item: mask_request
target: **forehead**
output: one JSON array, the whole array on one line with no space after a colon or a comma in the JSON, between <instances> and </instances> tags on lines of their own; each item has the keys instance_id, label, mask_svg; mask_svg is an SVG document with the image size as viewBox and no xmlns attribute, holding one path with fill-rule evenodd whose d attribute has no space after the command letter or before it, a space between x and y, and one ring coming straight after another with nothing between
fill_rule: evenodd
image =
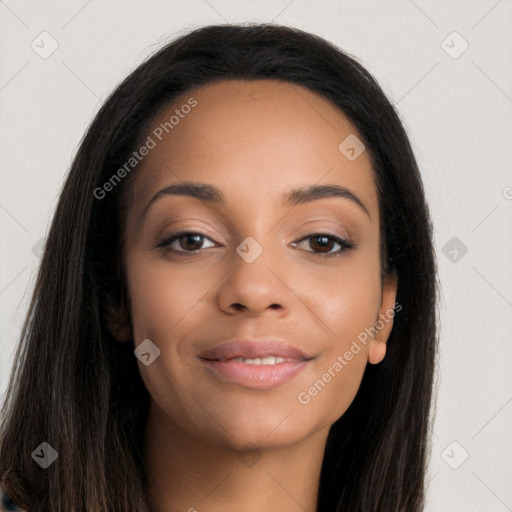
<instances>
[{"instance_id":1,"label":"forehead","mask_svg":"<svg viewBox=\"0 0 512 512\"><path fill-rule=\"evenodd\" d=\"M299 85L277 80L227 80L197 88L162 110L156 118L149 133L156 145L147 155L135 179L135 209L143 208L152 195L165 186L182 181L198 181L210 183L224 190L227 198L241 206L265 202L271 203L276 198L281 198L283 191L296 186L327 183L339 184L354 191L367 206L373 219L377 212L377 200L370 158L366 151L352 162L338 147L348 137L359 137L356 129L343 113L325 98ZM183 108L192 98L197 102L193 108Z\"/></svg>"}]
</instances>

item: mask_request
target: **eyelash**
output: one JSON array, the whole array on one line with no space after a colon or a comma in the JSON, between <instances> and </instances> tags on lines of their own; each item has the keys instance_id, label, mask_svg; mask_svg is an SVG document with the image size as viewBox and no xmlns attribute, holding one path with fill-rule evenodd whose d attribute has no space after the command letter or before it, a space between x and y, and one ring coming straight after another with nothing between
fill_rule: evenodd
<instances>
[{"instance_id":1,"label":"eyelash","mask_svg":"<svg viewBox=\"0 0 512 512\"><path fill-rule=\"evenodd\" d=\"M298 241L300 243L309 238L320 237L328 238L339 244L342 248L330 253L325 253L310 251L305 251L321 258L337 257L342 256L347 251L356 247L356 245L351 241L341 237L327 233L314 233L304 237ZM198 253L204 249L188 251L171 249L169 246L176 240L186 235L197 235L203 238L209 238L208 236L200 232L186 231L181 231L172 234L162 240L157 244L157 248L163 247L168 251L177 253L183 255L189 253L191 254Z\"/></svg>"}]
</instances>

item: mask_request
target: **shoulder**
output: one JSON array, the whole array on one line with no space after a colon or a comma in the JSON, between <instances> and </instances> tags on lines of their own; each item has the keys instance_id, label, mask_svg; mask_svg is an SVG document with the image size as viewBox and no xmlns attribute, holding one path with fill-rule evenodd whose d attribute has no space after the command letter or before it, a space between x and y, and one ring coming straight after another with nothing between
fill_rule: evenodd
<instances>
[{"instance_id":1,"label":"shoulder","mask_svg":"<svg viewBox=\"0 0 512 512\"><path fill-rule=\"evenodd\" d=\"M13 497L9 495L3 484L0 483L0 512L27 512L27 510L18 506L16 502L14 501Z\"/></svg>"}]
</instances>

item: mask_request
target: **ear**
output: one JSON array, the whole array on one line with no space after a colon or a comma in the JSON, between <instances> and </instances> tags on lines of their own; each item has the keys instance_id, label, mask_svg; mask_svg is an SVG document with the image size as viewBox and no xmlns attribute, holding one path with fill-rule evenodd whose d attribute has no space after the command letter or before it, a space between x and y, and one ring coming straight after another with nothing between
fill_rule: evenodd
<instances>
[{"instance_id":1,"label":"ear","mask_svg":"<svg viewBox=\"0 0 512 512\"><path fill-rule=\"evenodd\" d=\"M386 344L393 326L393 320L395 312L395 304L398 280L396 274L389 274L384 277L382 285L381 302L379 310L379 316L376 320L374 327L377 332L369 342L368 359L369 364L378 364L384 359L386 352ZM401 307L396 310L401 310Z\"/></svg>"},{"instance_id":2,"label":"ear","mask_svg":"<svg viewBox=\"0 0 512 512\"><path fill-rule=\"evenodd\" d=\"M132 337L132 331L130 319L130 316L123 297L119 304L115 305L109 303L104 306L104 316L107 328L114 338L119 342L123 343L129 341Z\"/></svg>"}]
</instances>

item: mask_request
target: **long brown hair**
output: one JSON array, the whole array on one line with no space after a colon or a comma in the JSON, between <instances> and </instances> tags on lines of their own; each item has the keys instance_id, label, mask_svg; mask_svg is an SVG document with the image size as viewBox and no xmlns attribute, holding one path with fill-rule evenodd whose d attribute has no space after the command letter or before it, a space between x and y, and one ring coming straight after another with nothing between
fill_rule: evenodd
<instances>
[{"instance_id":1,"label":"long brown hair","mask_svg":"<svg viewBox=\"0 0 512 512\"><path fill-rule=\"evenodd\" d=\"M125 200L137 168L102 197L96 191L114 175L146 137L152 121L163 108L198 86L226 79L277 79L304 86L333 102L357 128L370 155L379 200L382 254L381 275L393 272L398 276L397 301L401 306L387 344L387 354L379 365L367 365L359 391L346 413L333 424L327 440L318 496L318 512L418 512L423 510L437 339L437 271L432 239L432 228L420 173L406 133L396 111L371 74L352 57L320 37L286 26L253 23L205 26L172 40L135 69L111 94L89 126L66 178L47 238L30 306L24 323L2 411L0 438L0 476L30 511L83 512L148 512L148 490L142 463L141 450L149 399L135 360L133 342L121 344L115 341L106 325L106 309L125 302L125 277L120 269L120 246L124 222ZM31 455L45 441L59 454L57 460L44 470Z\"/></svg>"}]
</instances>

